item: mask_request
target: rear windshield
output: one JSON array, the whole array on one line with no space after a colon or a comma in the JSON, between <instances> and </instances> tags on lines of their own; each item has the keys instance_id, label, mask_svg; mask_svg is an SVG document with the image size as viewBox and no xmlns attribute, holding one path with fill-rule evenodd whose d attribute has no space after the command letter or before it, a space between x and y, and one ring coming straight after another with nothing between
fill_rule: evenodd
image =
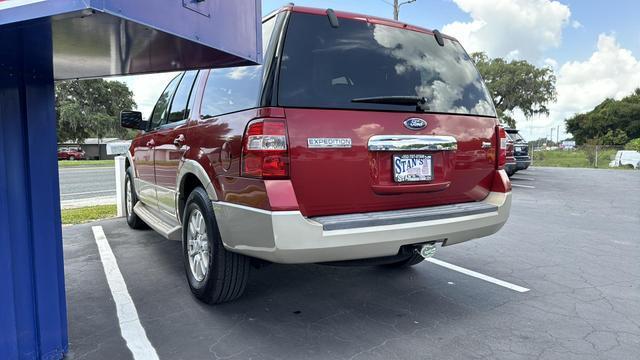
<instances>
[{"instance_id":1,"label":"rear windshield","mask_svg":"<svg viewBox=\"0 0 640 360\"><path fill-rule=\"evenodd\" d=\"M507 132L507 134L512 141L517 142L525 142L524 138L517 132Z\"/></svg>"},{"instance_id":2,"label":"rear windshield","mask_svg":"<svg viewBox=\"0 0 640 360\"><path fill-rule=\"evenodd\" d=\"M351 99L374 97L402 96L425 97L430 112L496 116L492 101L476 68L467 54L458 42L445 39L445 46L439 46L433 35L355 20L340 19L338 28L333 28L326 16L293 13L288 26L282 55L278 94L279 106L322 108L387 110L392 111L416 111L416 105L356 103Z\"/></svg>"}]
</instances>

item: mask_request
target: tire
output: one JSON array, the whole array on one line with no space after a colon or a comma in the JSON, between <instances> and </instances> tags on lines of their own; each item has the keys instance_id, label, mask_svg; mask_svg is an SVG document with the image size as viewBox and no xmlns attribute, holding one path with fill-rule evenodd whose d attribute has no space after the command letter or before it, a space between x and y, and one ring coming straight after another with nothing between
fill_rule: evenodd
<instances>
[{"instance_id":1,"label":"tire","mask_svg":"<svg viewBox=\"0 0 640 360\"><path fill-rule=\"evenodd\" d=\"M130 166L126 171L125 184L125 216L128 224L130 228L137 229L149 229L148 225L141 219L138 216L133 210L138 201L137 195L135 191L135 187L133 170Z\"/></svg>"},{"instance_id":2,"label":"tire","mask_svg":"<svg viewBox=\"0 0 640 360\"><path fill-rule=\"evenodd\" d=\"M208 304L217 304L231 301L240 297L244 292L248 278L251 262L249 257L227 251L222 243L212 204L205 190L198 186L190 193L186 202L183 218L183 255L186 274L190 288L195 297Z\"/></svg>"},{"instance_id":3,"label":"tire","mask_svg":"<svg viewBox=\"0 0 640 360\"><path fill-rule=\"evenodd\" d=\"M406 268L417 265L421 263L425 260L417 251L413 251L407 258L401 261L397 262L395 262L383 265L384 267L393 268Z\"/></svg>"},{"instance_id":4,"label":"tire","mask_svg":"<svg viewBox=\"0 0 640 360\"><path fill-rule=\"evenodd\" d=\"M69 159L69 161L74 161L75 159L75 157L74 156L70 156Z\"/></svg>"}]
</instances>

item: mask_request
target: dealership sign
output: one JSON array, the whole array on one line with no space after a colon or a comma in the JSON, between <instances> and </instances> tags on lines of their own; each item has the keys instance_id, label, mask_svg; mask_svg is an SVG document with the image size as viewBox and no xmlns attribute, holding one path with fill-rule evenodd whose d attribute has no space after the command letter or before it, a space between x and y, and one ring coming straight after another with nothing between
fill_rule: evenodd
<instances>
[{"instance_id":1,"label":"dealership sign","mask_svg":"<svg viewBox=\"0 0 640 360\"><path fill-rule=\"evenodd\" d=\"M128 141L120 141L122 142L117 142L107 143L106 145L106 149L107 155L119 155L126 154L132 142Z\"/></svg>"}]
</instances>

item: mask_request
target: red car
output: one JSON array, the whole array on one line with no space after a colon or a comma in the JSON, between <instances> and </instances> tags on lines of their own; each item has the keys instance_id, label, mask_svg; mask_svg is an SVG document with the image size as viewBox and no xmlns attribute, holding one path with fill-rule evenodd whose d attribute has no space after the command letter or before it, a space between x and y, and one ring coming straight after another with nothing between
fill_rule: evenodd
<instances>
[{"instance_id":1,"label":"red car","mask_svg":"<svg viewBox=\"0 0 640 360\"><path fill-rule=\"evenodd\" d=\"M399 267L414 265L433 254L436 245L450 245L496 233L508 218L511 201L511 185L504 171L506 132L501 128L490 96L470 57L456 40L441 33L385 19L328 10L288 6L266 17L263 23L264 65L184 72L174 78L161 95L148 121L142 121L140 112L122 111L122 126L144 130L132 143L127 160L126 201L127 221L132 228L149 226L167 238L182 241L186 274L192 292L204 302L217 303L236 299L244 290L251 262L258 260L280 263L321 263L382 264Z\"/></svg>"},{"instance_id":2,"label":"red car","mask_svg":"<svg viewBox=\"0 0 640 360\"><path fill-rule=\"evenodd\" d=\"M80 149L76 148L68 148L64 147L66 148L59 148L58 151L58 160L84 160L86 159L84 151Z\"/></svg>"}]
</instances>

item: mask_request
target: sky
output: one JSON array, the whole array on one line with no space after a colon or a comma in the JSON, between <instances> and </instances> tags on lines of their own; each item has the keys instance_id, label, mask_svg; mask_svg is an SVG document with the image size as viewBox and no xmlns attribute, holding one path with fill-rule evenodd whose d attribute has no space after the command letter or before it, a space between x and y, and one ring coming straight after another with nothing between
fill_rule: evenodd
<instances>
[{"instance_id":1,"label":"sky","mask_svg":"<svg viewBox=\"0 0 640 360\"><path fill-rule=\"evenodd\" d=\"M565 139L564 120L576 113L587 112L606 98L619 99L631 93L636 87L640 87L640 26L637 17L640 12L640 1L633 0L418 0L400 7L400 21L431 29L439 29L444 33L456 37L469 52L484 51L491 57L526 60L538 66L547 66L553 69L557 78L557 102L550 105L551 115L527 119L520 114L515 114L524 137L532 140L549 135L552 128L560 126L560 139ZM349 11L388 18L393 16L392 0L299 0L294 3L298 5ZM147 116L172 74L159 74L120 78L132 88L138 108ZM262 4L262 13L266 14L286 3L282 1L264 0Z\"/></svg>"}]
</instances>

